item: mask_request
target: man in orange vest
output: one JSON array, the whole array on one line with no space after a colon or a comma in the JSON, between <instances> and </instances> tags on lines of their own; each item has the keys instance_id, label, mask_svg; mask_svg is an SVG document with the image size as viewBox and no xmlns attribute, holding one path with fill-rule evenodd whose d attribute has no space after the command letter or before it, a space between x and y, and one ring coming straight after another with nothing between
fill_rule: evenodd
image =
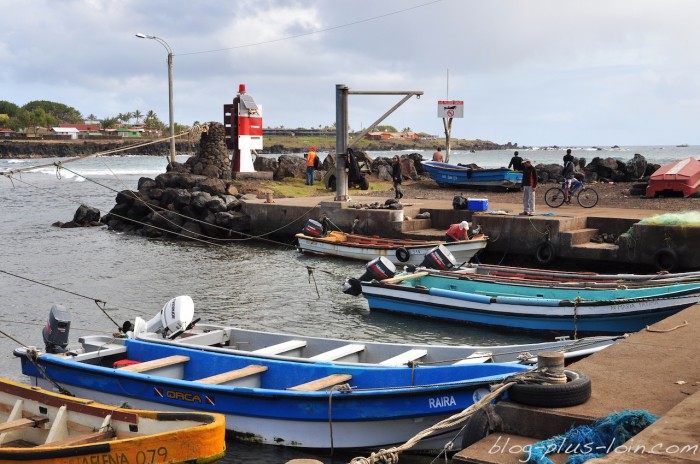
<instances>
[{"instance_id":1,"label":"man in orange vest","mask_svg":"<svg viewBox=\"0 0 700 464\"><path fill-rule=\"evenodd\" d=\"M311 146L309 151L307 155L306 164L306 185L314 185L314 176L315 170L318 165L319 164L315 146Z\"/></svg>"},{"instance_id":2,"label":"man in orange vest","mask_svg":"<svg viewBox=\"0 0 700 464\"><path fill-rule=\"evenodd\" d=\"M445 240L448 242L453 242L457 241L468 240L469 238L468 234L469 230L469 224L466 220L456 224L452 224L448 229L445 234Z\"/></svg>"}]
</instances>

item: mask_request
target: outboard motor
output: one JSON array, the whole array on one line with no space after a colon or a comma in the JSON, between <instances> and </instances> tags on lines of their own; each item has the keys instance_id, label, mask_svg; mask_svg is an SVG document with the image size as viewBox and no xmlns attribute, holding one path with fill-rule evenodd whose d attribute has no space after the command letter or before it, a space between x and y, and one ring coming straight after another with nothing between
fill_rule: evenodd
<instances>
[{"instance_id":1,"label":"outboard motor","mask_svg":"<svg viewBox=\"0 0 700 464\"><path fill-rule=\"evenodd\" d=\"M322 225L317 220L309 219L303 229L303 232L307 235L313 237L321 237L323 229Z\"/></svg>"},{"instance_id":2,"label":"outboard motor","mask_svg":"<svg viewBox=\"0 0 700 464\"><path fill-rule=\"evenodd\" d=\"M71 316L67 309L63 306L54 304L51 308L49 317L46 325L42 330L46 353L65 353L68 342L71 320Z\"/></svg>"},{"instance_id":3,"label":"outboard motor","mask_svg":"<svg viewBox=\"0 0 700 464\"><path fill-rule=\"evenodd\" d=\"M420 266L421 267L437 270L448 270L457 266L456 260L450 251L442 245L438 245L427 252Z\"/></svg>"},{"instance_id":4,"label":"outboard motor","mask_svg":"<svg viewBox=\"0 0 700 464\"><path fill-rule=\"evenodd\" d=\"M145 332L150 332L161 333L163 338L173 338L188 328L188 326L192 323L194 315L194 304L192 298L186 295L182 295L174 298L167 302L158 314L147 322L139 317L135 318L133 334L134 338L140 333ZM168 333L172 334L168 337Z\"/></svg>"},{"instance_id":5,"label":"outboard motor","mask_svg":"<svg viewBox=\"0 0 700 464\"><path fill-rule=\"evenodd\" d=\"M366 282L374 280L382 280L394 277L396 273L396 266L389 260L383 256L371 260L366 266L366 271L360 276L346 280L343 286L343 292L355 296L359 296L362 292L361 282Z\"/></svg>"}]
</instances>

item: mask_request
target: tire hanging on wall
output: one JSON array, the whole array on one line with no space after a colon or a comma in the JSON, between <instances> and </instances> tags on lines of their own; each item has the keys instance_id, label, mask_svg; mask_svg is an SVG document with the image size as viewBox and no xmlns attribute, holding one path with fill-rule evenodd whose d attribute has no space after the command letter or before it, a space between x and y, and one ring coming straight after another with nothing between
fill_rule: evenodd
<instances>
[{"instance_id":1,"label":"tire hanging on wall","mask_svg":"<svg viewBox=\"0 0 700 464\"><path fill-rule=\"evenodd\" d=\"M556 256L556 252L553 244L549 241L545 241L538 246L535 252L535 257L539 264L550 264L555 260Z\"/></svg>"},{"instance_id":2,"label":"tire hanging on wall","mask_svg":"<svg viewBox=\"0 0 700 464\"><path fill-rule=\"evenodd\" d=\"M397 259L401 262L407 262L410 258L410 252L404 247L399 247L396 251L396 255Z\"/></svg>"},{"instance_id":3,"label":"tire hanging on wall","mask_svg":"<svg viewBox=\"0 0 700 464\"><path fill-rule=\"evenodd\" d=\"M654 255L653 260L655 265L659 270L671 272L675 270L679 264L679 259L677 253L672 248L666 247L658 250Z\"/></svg>"}]
</instances>

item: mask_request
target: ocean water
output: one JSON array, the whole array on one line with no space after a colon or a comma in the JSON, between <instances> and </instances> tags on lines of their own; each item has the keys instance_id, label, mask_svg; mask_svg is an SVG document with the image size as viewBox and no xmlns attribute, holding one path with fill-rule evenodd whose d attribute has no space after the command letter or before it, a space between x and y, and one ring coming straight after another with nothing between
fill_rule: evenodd
<instances>
[{"instance_id":1,"label":"ocean water","mask_svg":"<svg viewBox=\"0 0 700 464\"><path fill-rule=\"evenodd\" d=\"M114 333L120 324L137 316L151 317L173 296L188 294L194 299L196 315L206 321L235 324L247 328L353 339L454 344L498 344L535 342L550 339L546 334L536 337L530 334L505 333L442 322L427 321L369 312L364 299L344 295L340 289L345 278L363 273L364 263L299 255L292 243L266 243L239 240L223 245L152 240L109 232L104 227L64 229L51 226L56 221L69 222L80 204L97 207L104 214L112 208L117 191L136 188L139 177L154 177L165 170L167 159L135 155L87 159L68 164L65 159L17 160L0 158L0 172L31 166L48 165L29 172L0 177L0 248L2 255L0 270L2 336L0 340L0 376L25 382L12 351L18 345L43 346L41 331L53 303L63 304L72 312L71 341L87 333ZM285 462L295 458L312 458L327 462L345 462L353 456L309 454L294 450L230 442L225 463ZM650 162L663 164L697 154L697 147L633 147L611 150L573 149L576 156L611 156L626 160L641 152ZM513 150L481 152L454 152L452 162L475 163L483 167L507 166ZM560 163L565 150L521 150L521 154L539 163ZM52 163L58 161L65 163L60 172ZM373 152L370 156L388 156L393 153ZM106 301L104 311L94 300ZM432 152L423 154L428 160Z\"/></svg>"}]
</instances>

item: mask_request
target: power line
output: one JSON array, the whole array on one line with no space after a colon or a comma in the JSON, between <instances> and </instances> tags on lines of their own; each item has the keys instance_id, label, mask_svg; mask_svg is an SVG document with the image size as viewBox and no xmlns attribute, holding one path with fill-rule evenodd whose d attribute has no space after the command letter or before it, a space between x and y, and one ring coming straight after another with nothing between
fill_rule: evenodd
<instances>
[{"instance_id":1,"label":"power line","mask_svg":"<svg viewBox=\"0 0 700 464\"><path fill-rule=\"evenodd\" d=\"M356 21L339 25L317 30L276 39L230 47L202 51L183 53L175 55L173 56L181 56L201 54L218 52L238 49L263 45L289 40L290 40L331 31L364 23L395 15L441 2L442 0L433 0L433 1L411 7Z\"/></svg>"}]
</instances>

